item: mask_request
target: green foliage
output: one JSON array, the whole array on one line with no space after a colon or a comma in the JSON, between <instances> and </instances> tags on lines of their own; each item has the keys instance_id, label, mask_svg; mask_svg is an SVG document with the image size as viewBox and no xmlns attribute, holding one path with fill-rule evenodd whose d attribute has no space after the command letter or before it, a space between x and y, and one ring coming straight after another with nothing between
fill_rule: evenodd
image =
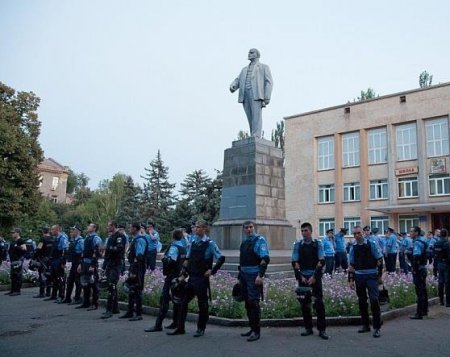
<instances>
[{"instance_id":1,"label":"green foliage","mask_svg":"<svg viewBox=\"0 0 450 357\"><path fill-rule=\"evenodd\" d=\"M250 135L247 131L241 130L240 130L237 135L237 140L241 140L246 139L250 137Z\"/></svg>"},{"instance_id":2,"label":"green foliage","mask_svg":"<svg viewBox=\"0 0 450 357\"><path fill-rule=\"evenodd\" d=\"M123 223L128 224L141 221L140 212L140 196L142 192L140 186L135 184L131 176L127 176L124 185L124 189L121 201L120 200L117 218L118 221Z\"/></svg>"},{"instance_id":3,"label":"green foliage","mask_svg":"<svg viewBox=\"0 0 450 357\"><path fill-rule=\"evenodd\" d=\"M419 84L421 88L425 88L430 86L432 85L433 75L429 74L427 71L423 71L419 76Z\"/></svg>"},{"instance_id":4,"label":"green foliage","mask_svg":"<svg viewBox=\"0 0 450 357\"><path fill-rule=\"evenodd\" d=\"M38 190L39 176L36 169L38 164L43 161L43 153L38 140L41 124L38 119L37 111L40 100L33 92L17 92L13 89L0 82L0 203L0 226L7 229L18 223L23 216L35 214L41 201L41 196Z\"/></svg>"},{"instance_id":5,"label":"green foliage","mask_svg":"<svg viewBox=\"0 0 450 357\"><path fill-rule=\"evenodd\" d=\"M367 90L368 91L361 90L361 94L360 97L357 98L357 101L362 101L372 99L379 96L373 89L369 87Z\"/></svg>"},{"instance_id":6,"label":"green foliage","mask_svg":"<svg viewBox=\"0 0 450 357\"><path fill-rule=\"evenodd\" d=\"M281 121L276 123L276 129L272 130L271 136L271 140L274 142L276 147L281 149L283 153L283 157L284 155L285 134L284 122L282 119Z\"/></svg>"},{"instance_id":7,"label":"green foliage","mask_svg":"<svg viewBox=\"0 0 450 357\"><path fill-rule=\"evenodd\" d=\"M170 232L172 228L169 221L170 211L172 209L175 202L173 191L176 185L169 182L168 167L164 165L159 149L156 158L150 162L150 167L144 169L146 173L142 178L145 180L141 205L141 217L146 220L151 220L155 224L157 229L162 231L163 233Z\"/></svg>"}]
</instances>

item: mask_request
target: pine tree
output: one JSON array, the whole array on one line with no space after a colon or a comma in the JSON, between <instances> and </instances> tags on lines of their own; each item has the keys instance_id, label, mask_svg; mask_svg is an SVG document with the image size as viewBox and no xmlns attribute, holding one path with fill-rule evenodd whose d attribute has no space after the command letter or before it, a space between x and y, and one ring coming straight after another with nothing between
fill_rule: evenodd
<instances>
[{"instance_id":1,"label":"pine tree","mask_svg":"<svg viewBox=\"0 0 450 357\"><path fill-rule=\"evenodd\" d=\"M141 221L140 212L140 197L142 192L139 185L135 184L131 176L126 176L126 179L124 183L124 189L122 198L119 204L117 219L119 222L129 224L133 222L137 222Z\"/></svg>"},{"instance_id":2,"label":"pine tree","mask_svg":"<svg viewBox=\"0 0 450 357\"><path fill-rule=\"evenodd\" d=\"M145 219L153 221L157 226L157 228L168 231L171 229L169 220L169 214L174 204L175 199L173 193L175 185L170 183L168 174L169 168L165 166L162 160L160 151L158 150L156 158L150 162L150 167L144 169L146 173L144 176L140 176L145 180L143 187L143 198L141 216Z\"/></svg>"}]
</instances>

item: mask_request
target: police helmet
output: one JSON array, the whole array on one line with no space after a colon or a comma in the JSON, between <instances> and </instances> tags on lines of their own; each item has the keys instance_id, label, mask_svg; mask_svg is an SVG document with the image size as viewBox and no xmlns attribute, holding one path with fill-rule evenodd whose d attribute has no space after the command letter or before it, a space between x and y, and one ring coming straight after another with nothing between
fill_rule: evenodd
<instances>
[{"instance_id":1,"label":"police helmet","mask_svg":"<svg viewBox=\"0 0 450 357\"><path fill-rule=\"evenodd\" d=\"M244 298L242 292L242 286L240 282L237 282L233 287L232 291L232 295L233 299L237 302L243 302L244 300Z\"/></svg>"},{"instance_id":2,"label":"police helmet","mask_svg":"<svg viewBox=\"0 0 450 357\"><path fill-rule=\"evenodd\" d=\"M180 281L178 278L174 278L171 283L171 287L170 289L172 302L176 304L181 304L184 298L185 286L186 285L184 281Z\"/></svg>"},{"instance_id":3,"label":"police helmet","mask_svg":"<svg viewBox=\"0 0 450 357\"><path fill-rule=\"evenodd\" d=\"M98 286L99 284L99 289L107 289L109 284L108 285L108 281L106 277L103 277L99 279Z\"/></svg>"}]
</instances>

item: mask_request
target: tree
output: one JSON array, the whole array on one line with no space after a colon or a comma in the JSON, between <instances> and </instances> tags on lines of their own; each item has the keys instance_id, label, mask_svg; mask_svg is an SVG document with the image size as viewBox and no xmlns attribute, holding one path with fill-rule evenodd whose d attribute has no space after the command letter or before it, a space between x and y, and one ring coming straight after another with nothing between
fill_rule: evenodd
<instances>
[{"instance_id":1,"label":"tree","mask_svg":"<svg viewBox=\"0 0 450 357\"><path fill-rule=\"evenodd\" d=\"M121 222L129 224L136 221L141 221L140 214L140 196L142 191L139 185L135 184L131 176L126 176L126 180L124 183L124 189L122 198L119 204L118 215L117 219Z\"/></svg>"},{"instance_id":2,"label":"tree","mask_svg":"<svg viewBox=\"0 0 450 357\"><path fill-rule=\"evenodd\" d=\"M281 121L276 123L276 129L272 130L271 136L271 140L274 142L276 147L281 149L283 153L283 157L284 155L284 148L285 138L284 121Z\"/></svg>"},{"instance_id":3,"label":"tree","mask_svg":"<svg viewBox=\"0 0 450 357\"><path fill-rule=\"evenodd\" d=\"M433 75L430 75L427 71L423 71L419 76L419 82L420 88L424 88L428 87L432 85Z\"/></svg>"},{"instance_id":4,"label":"tree","mask_svg":"<svg viewBox=\"0 0 450 357\"><path fill-rule=\"evenodd\" d=\"M43 161L43 152L38 141L41 123L38 119L37 109L41 100L32 92L17 92L13 89L0 82L0 201L0 227L9 228L18 222L23 215L32 215L37 211L42 198L38 190L39 180L37 165Z\"/></svg>"},{"instance_id":5,"label":"tree","mask_svg":"<svg viewBox=\"0 0 450 357\"><path fill-rule=\"evenodd\" d=\"M178 203L189 207L189 211L191 215L190 220L203 219L211 223L215 221L219 215L222 184L221 172L217 171L217 176L214 180L207 176L205 172L201 170L196 170L189 174L181 184L180 195L181 193L182 201Z\"/></svg>"},{"instance_id":6,"label":"tree","mask_svg":"<svg viewBox=\"0 0 450 357\"><path fill-rule=\"evenodd\" d=\"M173 192L175 185L169 182L168 169L164 164L162 160L160 151L158 150L156 158L150 162L150 167L144 169L146 173L144 176L140 176L145 180L143 187L143 189L141 217L152 220L161 229L169 232L171 228L168 220L169 216L169 210L173 207L175 199Z\"/></svg>"},{"instance_id":7,"label":"tree","mask_svg":"<svg viewBox=\"0 0 450 357\"><path fill-rule=\"evenodd\" d=\"M249 138L250 136L248 132L243 130L238 131L237 140L241 140Z\"/></svg>"},{"instance_id":8,"label":"tree","mask_svg":"<svg viewBox=\"0 0 450 357\"><path fill-rule=\"evenodd\" d=\"M380 96L375 93L374 89L373 89L369 87L367 90L368 91L361 90L361 96L357 98L357 101L362 101L371 99Z\"/></svg>"}]
</instances>

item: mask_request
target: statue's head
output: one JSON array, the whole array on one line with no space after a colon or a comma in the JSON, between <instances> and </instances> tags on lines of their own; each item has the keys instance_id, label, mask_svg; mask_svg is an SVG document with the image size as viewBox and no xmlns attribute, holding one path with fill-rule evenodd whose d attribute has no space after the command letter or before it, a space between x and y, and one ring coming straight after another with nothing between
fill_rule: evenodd
<instances>
[{"instance_id":1,"label":"statue's head","mask_svg":"<svg viewBox=\"0 0 450 357\"><path fill-rule=\"evenodd\" d=\"M260 54L259 50L255 49L257 48L252 48L251 50L250 48L248 55L248 59L251 60L256 58L260 58Z\"/></svg>"}]
</instances>

